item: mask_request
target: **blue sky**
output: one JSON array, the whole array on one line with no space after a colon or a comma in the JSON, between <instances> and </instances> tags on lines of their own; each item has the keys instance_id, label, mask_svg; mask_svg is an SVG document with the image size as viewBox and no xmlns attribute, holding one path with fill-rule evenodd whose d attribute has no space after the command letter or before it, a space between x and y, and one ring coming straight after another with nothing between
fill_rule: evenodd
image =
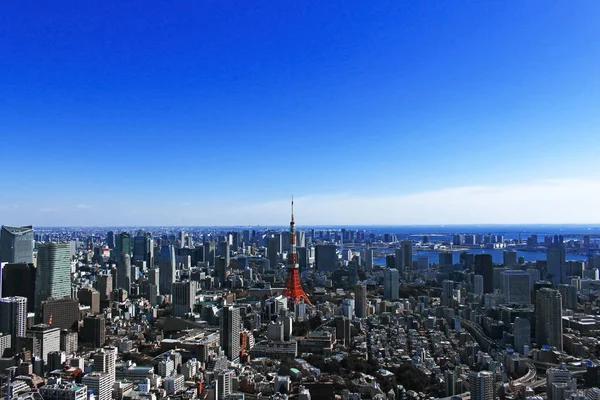
<instances>
[{"instance_id":1,"label":"blue sky","mask_svg":"<svg viewBox=\"0 0 600 400\"><path fill-rule=\"evenodd\" d=\"M0 223L45 225L214 224L286 224L288 208L284 207L292 193L298 198L298 217L311 224L600 222L584 205L598 193L600 126L600 4L596 1L280 1L214 1L48 2L6 2L0 10ZM534 187L534 194L520 195Z\"/></svg>"}]
</instances>

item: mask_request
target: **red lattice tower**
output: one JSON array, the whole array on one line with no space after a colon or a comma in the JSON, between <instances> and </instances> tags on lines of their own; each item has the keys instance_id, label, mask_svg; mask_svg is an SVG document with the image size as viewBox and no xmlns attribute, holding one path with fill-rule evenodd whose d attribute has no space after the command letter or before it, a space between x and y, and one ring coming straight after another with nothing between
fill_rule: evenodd
<instances>
[{"instance_id":1,"label":"red lattice tower","mask_svg":"<svg viewBox=\"0 0 600 400\"><path fill-rule=\"evenodd\" d=\"M293 198L292 201L292 209L290 227L290 239L291 249L287 259L288 269L286 284L283 294L295 303L299 304L302 298L306 304L312 305L308 297L302 287L299 272L299 266L297 256L296 245L295 225L293 211Z\"/></svg>"}]
</instances>

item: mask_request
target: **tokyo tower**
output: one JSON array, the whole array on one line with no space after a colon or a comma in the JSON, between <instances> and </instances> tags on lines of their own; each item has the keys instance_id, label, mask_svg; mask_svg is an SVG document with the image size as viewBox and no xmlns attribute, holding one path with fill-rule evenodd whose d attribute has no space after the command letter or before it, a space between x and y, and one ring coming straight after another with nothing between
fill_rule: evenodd
<instances>
[{"instance_id":1,"label":"tokyo tower","mask_svg":"<svg viewBox=\"0 0 600 400\"><path fill-rule=\"evenodd\" d=\"M287 260L288 267L287 274L286 287L284 290L283 295L287 297L295 303L300 303L302 298L306 304L312 305L301 285L296 248L296 241L295 226L293 210L293 200L292 198L291 209L290 236L290 242L291 246L290 253Z\"/></svg>"}]
</instances>

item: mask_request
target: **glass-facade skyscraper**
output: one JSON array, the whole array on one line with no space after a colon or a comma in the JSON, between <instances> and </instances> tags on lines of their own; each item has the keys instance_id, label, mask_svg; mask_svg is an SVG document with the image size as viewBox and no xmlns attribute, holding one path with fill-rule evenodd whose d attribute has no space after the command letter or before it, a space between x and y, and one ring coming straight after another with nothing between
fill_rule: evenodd
<instances>
[{"instance_id":1,"label":"glass-facade skyscraper","mask_svg":"<svg viewBox=\"0 0 600 400\"><path fill-rule=\"evenodd\" d=\"M50 299L57 299L71 296L71 280L70 249L68 243L43 243L38 246L37 274L36 281L36 310L39 310L42 301Z\"/></svg>"},{"instance_id":2,"label":"glass-facade skyscraper","mask_svg":"<svg viewBox=\"0 0 600 400\"><path fill-rule=\"evenodd\" d=\"M13 227L9 226L2 226L0 233L0 261L12 263L33 263L33 250L34 234L32 226Z\"/></svg>"}]
</instances>

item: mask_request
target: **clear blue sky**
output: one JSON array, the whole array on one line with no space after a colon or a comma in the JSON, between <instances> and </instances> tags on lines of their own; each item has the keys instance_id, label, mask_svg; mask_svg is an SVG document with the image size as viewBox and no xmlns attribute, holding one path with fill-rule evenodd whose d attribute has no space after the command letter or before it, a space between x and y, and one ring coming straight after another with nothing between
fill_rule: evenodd
<instances>
[{"instance_id":1,"label":"clear blue sky","mask_svg":"<svg viewBox=\"0 0 600 400\"><path fill-rule=\"evenodd\" d=\"M505 193L557 178L571 190L580 187L564 180L581 179L593 186L583 196L596 194L600 163L600 2L596 1L248 1L64 1L54 2L4 2L0 8L0 223L51 225L276 223L288 212L270 209L296 194L310 223L400 223L409 221L391 205L364 221L353 207L345 209L345 217L332 215L326 207L320 212L314 202L347 204L338 198L359 198L361 207L376 206L382 198L402 199L398 204L406 207L407 196L433 195L468 187L492 186L501 204L517 201ZM492 215L480 221L466 209L457 214L450 209L426 215L443 224L450 213L460 222L507 222ZM559 222L555 214L539 215L540 221ZM473 197L462 190L461 203ZM566 223L585 218L561 217Z\"/></svg>"}]
</instances>

